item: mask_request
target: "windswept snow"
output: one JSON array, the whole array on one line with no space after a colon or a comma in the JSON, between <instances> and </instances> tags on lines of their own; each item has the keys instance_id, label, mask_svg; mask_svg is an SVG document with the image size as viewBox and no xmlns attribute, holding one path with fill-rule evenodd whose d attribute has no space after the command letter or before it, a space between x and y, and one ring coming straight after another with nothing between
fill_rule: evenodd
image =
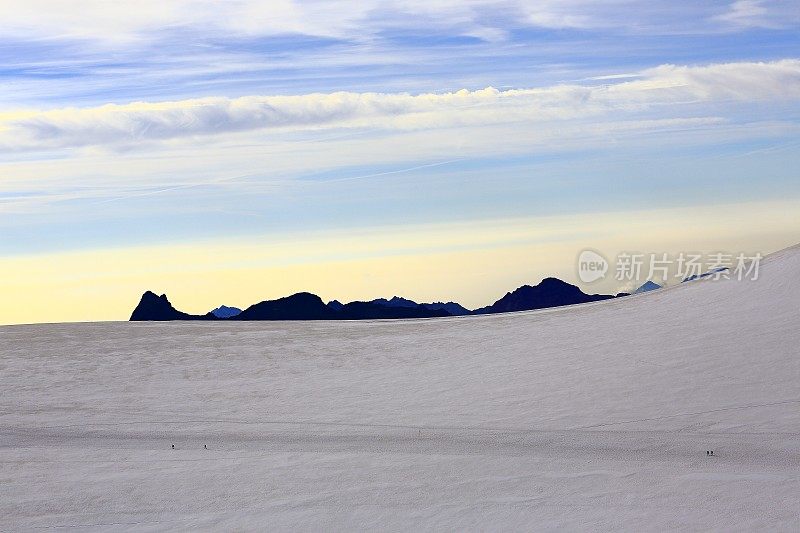
<instances>
[{"instance_id":1,"label":"windswept snow","mask_svg":"<svg viewBox=\"0 0 800 533\"><path fill-rule=\"evenodd\" d=\"M90 530L241 529L450 529L798 530L800 517L800 248L792 248L764 260L758 281L706 281L593 304L531 312L445 319L364 322L110 323L0 327L0 521L6 530L77 527Z\"/></svg>"}]
</instances>

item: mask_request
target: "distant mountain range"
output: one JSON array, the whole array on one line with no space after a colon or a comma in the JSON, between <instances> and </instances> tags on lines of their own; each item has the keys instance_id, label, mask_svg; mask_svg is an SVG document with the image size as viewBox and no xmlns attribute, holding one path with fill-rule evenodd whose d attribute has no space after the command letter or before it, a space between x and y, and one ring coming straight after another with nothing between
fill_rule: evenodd
<instances>
[{"instance_id":1,"label":"distant mountain range","mask_svg":"<svg viewBox=\"0 0 800 533\"><path fill-rule=\"evenodd\" d=\"M234 307L230 307L223 305L209 312L218 318L230 318L237 315L241 313L241 309Z\"/></svg>"},{"instance_id":2,"label":"distant mountain range","mask_svg":"<svg viewBox=\"0 0 800 533\"><path fill-rule=\"evenodd\" d=\"M547 278L535 286L526 285L508 293L492 305L471 311L454 302L419 303L397 296L388 299L382 298L364 302L356 301L344 304L336 300L326 303L316 294L303 292L274 300L262 301L243 310L222 306L204 315L192 315L176 310L165 295L159 296L150 291L145 292L131 316L130 321L213 320L349 320L431 318L439 317L489 314L538 309L600 301L627 295L623 293L616 295L586 294L577 287L556 278Z\"/></svg>"},{"instance_id":3,"label":"distant mountain range","mask_svg":"<svg viewBox=\"0 0 800 533\"><path fill-rule=\"evenodd\" d=\"M683 279L682 282L688 282L712 277L717 275L730 269L727 267L719 267L708 271L701 274L695 274L690 276Z\"/></svg>"},{"instance_id":4,"label":"distant mountain range","mask_svg":"<svg viewBox=\"0 0 800 533\"><path fill-rule=\"evenodd\" d=\"M599 301L614 298L614 295L605 295L597 294L589 295L582 292L580 288L556 278L548 277L535 286L525 285L507 294L492 305L474 310L472 314L488 314L539 309Z\"/></svg>"},{"instance_id":5,"label":"distant mountain range","mask_svg":"<svg viewBox=\"0 0 800 533\"><path fill-rule=\"evenodd\" d=\"M396 296L388 300L382 298L370 301L371 303L388 307L403 308L416 308L420 306L432 311L446 311L449 316L458 316L467 315L472 312L459 304L454 302L442 303L444 302L424 303L419 304L411 300Z\"/></svg>"},{"instance_id":6,"label":"distant mountain range","mask_svg":"<svg viewBox=\"0 0 800 533\"><path fill-rule=\"evenodd\" d=\"M642 285L633 292L633 294L639 294L655 290L662 288L662 286L650 280L648 280Z\"/></svg>"},{"instance_id":7,"label":"distant mountain range","mask_svg":"<svg viewBox=\"0 0 800 533\"><path fill-rule=\"evenodd\" d=\"M130 317L130 321L160 321L183 320L198 320L211 318L215 319L214 315L200 316L187 314L176 310L169 301L165 293L159 296L150 291L146 291L142 296L139 303Z\"/></svg>"}]
</instances>

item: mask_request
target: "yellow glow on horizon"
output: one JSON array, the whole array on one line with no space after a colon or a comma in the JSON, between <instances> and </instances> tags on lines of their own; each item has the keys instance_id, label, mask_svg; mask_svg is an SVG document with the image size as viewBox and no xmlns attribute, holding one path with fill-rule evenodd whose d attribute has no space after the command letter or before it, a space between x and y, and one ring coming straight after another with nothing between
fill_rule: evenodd
<instances>
[{"instance_id":1,"label":"yellow glow on horizon","mask_svg":"<svg viewBox=\"0 0 800 533\"><path fill-rule=\"evenodd\" d=\"M166 245L2 257L0 324L127 319L143 291L165 292L177 309L192 313L204 313L221 304L241 307L302 291L314 292L323 298L347 301L399 295L419 301L455 300L470 308L488 305L523 283L535 283L550 275L575 283L575 257L584 248L594 248L611 257L621 251L665 252L729 250L770 252L800 242L800 201L782 201L694 208L588 214L380 228ZM589 287L590 292L615 292L621 289L619 282L609 279Z\"/></svg>"}]
</instances>

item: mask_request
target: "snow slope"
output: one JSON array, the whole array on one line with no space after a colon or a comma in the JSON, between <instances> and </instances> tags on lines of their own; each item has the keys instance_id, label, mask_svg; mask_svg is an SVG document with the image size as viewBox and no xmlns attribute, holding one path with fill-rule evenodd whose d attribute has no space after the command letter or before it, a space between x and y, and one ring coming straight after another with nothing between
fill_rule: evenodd
<instances>
[{"instance_id":1,"label":"snow slope","mask_svg":"<svg viewBox=\"0 0 800 533\"><path fill-rule=\"evenodd\" d=\"M104 323L0 327L0 522L9 530L70 527L88 530L300 529L304 530L425 529L470 530L797 530L800 523L800 250L797 246L767 258L756 281L703 281L593 304L522 313L440 319L366 322Z\"/></svg>"}]
</instances>

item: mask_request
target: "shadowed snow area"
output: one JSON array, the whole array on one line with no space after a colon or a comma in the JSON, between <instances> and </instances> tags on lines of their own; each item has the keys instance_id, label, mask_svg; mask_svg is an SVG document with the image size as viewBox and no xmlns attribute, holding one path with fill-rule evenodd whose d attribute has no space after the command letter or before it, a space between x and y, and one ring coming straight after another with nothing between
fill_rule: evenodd
<instances>
[{"instance_id":1,"label":"shadowed snow area","mask_svg":"<svg viewBox=\"0 0 800 533\"><path fill-rule=\"evenodd\" d=\"M361 530L366 529L462 529L798 530L800 518L800 247L777 252L762 263L758 281L701 281L610 301L542 311L443 319L355 322L106 323L0 327L0 515L5 530L74 527L90 530L243 529Z\"/></svg>"}]
</instances>

